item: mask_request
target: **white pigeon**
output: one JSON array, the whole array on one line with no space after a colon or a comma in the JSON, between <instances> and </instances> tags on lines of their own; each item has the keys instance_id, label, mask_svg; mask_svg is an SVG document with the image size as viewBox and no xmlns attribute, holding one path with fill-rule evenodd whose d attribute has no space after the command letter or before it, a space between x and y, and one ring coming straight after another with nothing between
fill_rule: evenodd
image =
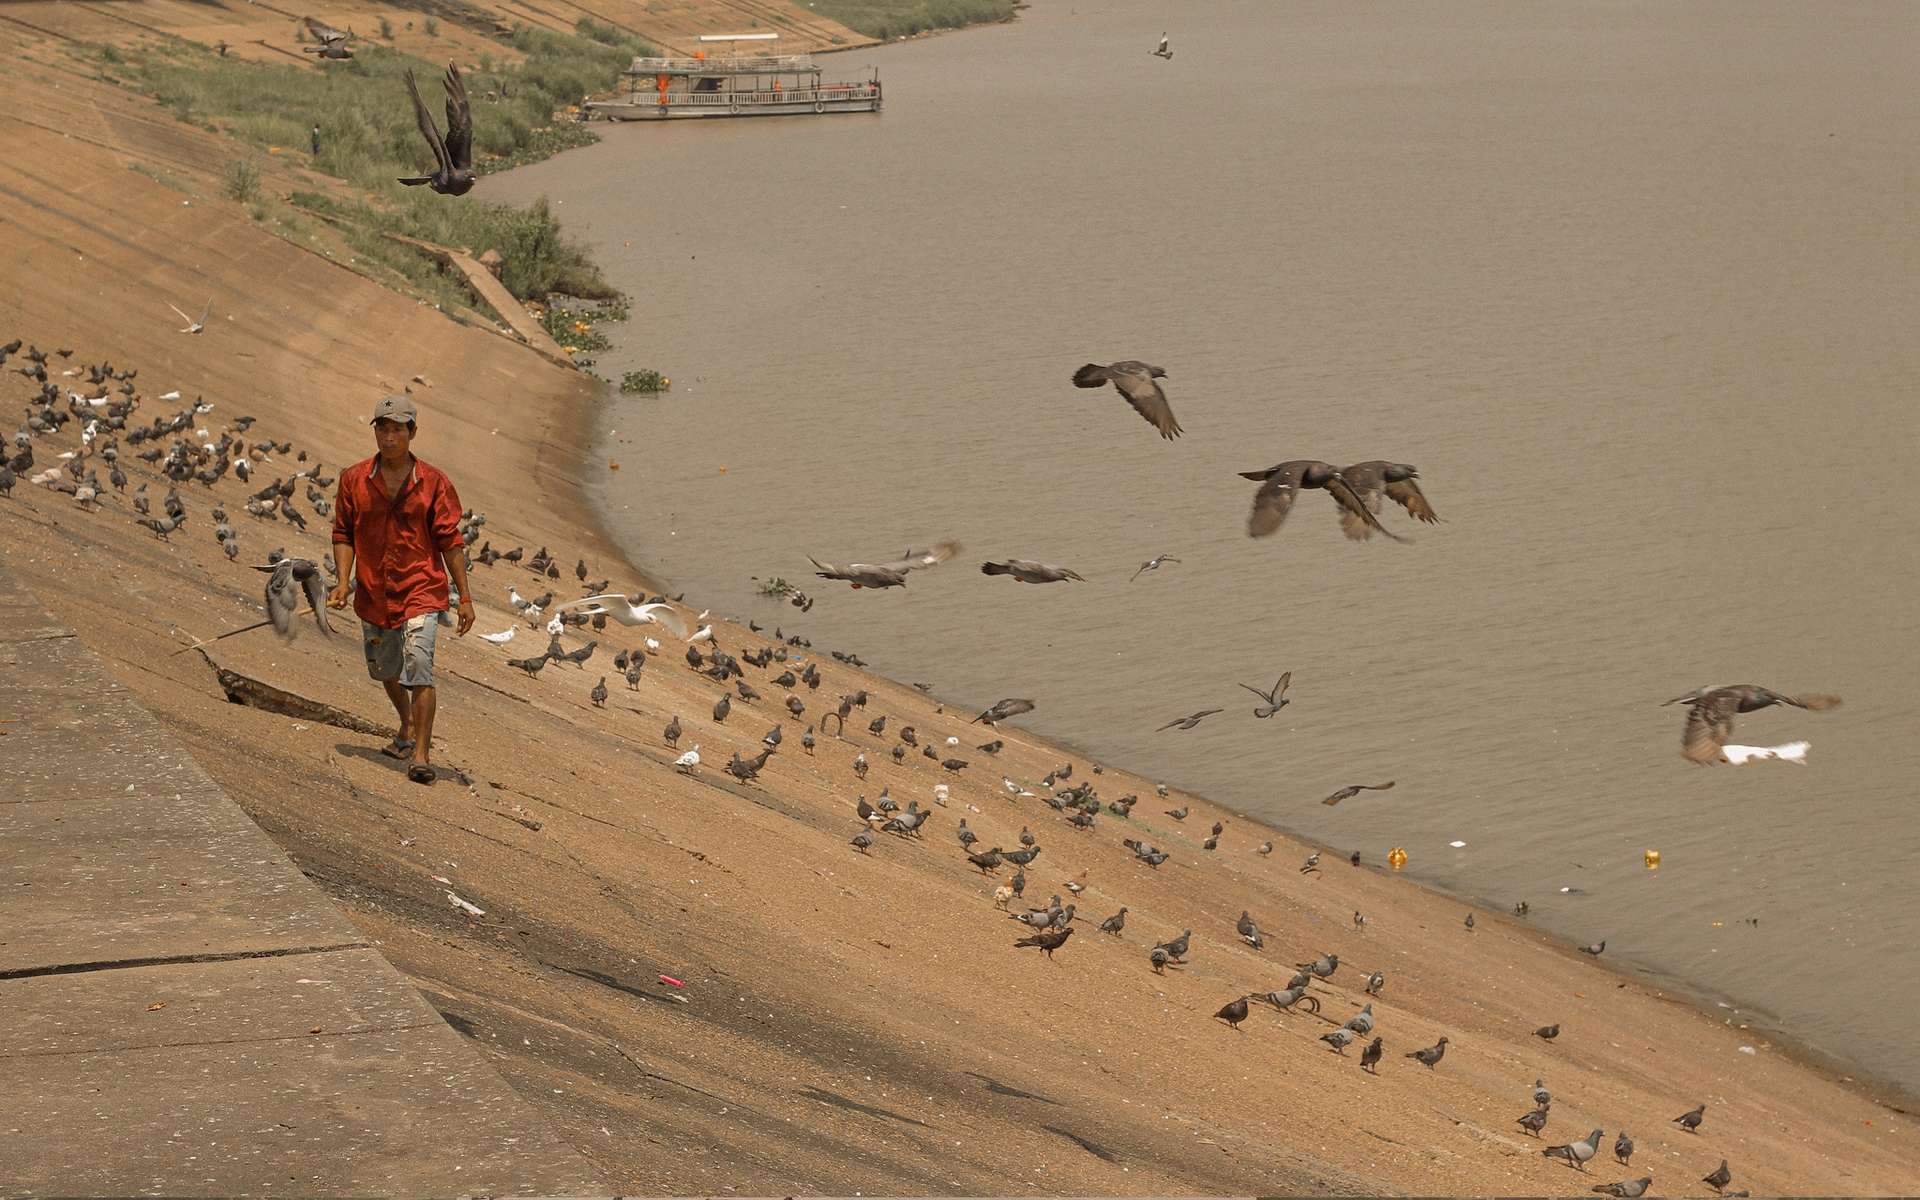
<instances>
[{"instance_id":1,"label":"white pigeon","mask_svg":"<svg viewBox=\"0 0 1920 1200\"><path fill-rule=\"evenodd\" d=\"M1740 765L1749 762L1775 759L1806 766L1806 755L1811 743L1804 741L1796 741L1771 747L1762 747L1726 744L1721 747L1721 752L1729 764Z\"/></svg>"},{"instance_id":2,"label":"white pigeon","mask_svg":"<svg viewBox=\"0 0 1920 1200\"><path fill-rule=\"evenodd\" d=\"M512 640L517 632L517 627L510 627L498 633L480 635L482 639L494 644L503 644Z\"/></svg>"},{"instance_id":3,"label":"white pigeon","mask_svg":"<svg viewBox=\"0 0 1920 1200\"><path fill-rule=\"evenodd\" d=\"M950 795L948 784L942 783L935 785L933 790L936 802L943 806L947 805Z\"/></svg>"},{"instance_id":4,"label":"white pigeon","mask_svg":"<svg viewBox=\"0 0 1920 1200\"><path fill-rule=\"evenodd\" d=\"M698 742L689 751L679 756L674 763L677 768L686 773L691 773L694 768L698 766L701 760Z\"/></svg>"},{"instance_id":5,"label":"white pigeon","mask_svg":"<svg viewBox=\"0 0 1920 1200\"><path fill-rule=\"evenodd\" d=\"M516 611L523 612L531 607L531 603L519 595L515 586L509 585L509 600Z\"/></svg>"},{"instance_id":6,"label":"white pigeon","mask_svg":"<svg viewBox=\"0 0 1920 1200\"><path fill-rule=\"evenodd\" d=\"M713 632L711 625L704 625L687 640L688 644L712 640Z\"/></svg>"},{"instance_id":7,"label":"white pigeon","mask_svg":"<svg viewBox=\"0 0 1920 1200\"><path fill-rule=\"evenodd\" d=\"M168 306L185 321L189 323L187 327L177 331L186 334L200 334L204 329L206 320L210 310L211 301L210 297L200 318L197 322L187 314L169 302Z\"/></svg>"},{"instance_id":8,"label":"white pigeon","mask_svg":"<svg viewBox=\"0 0 1920 1200\"><path fill-rule=\"evenodd\" d=\"M565 624L557 612L548 622L546 628L548 633L553 636L558 636L565 630Z\"/></svg>"},{"instance_id":9,"label":"white pigeon","mask_svg":"<svg viewBox=\"0 0 1920 1200\"><path fill-rule=\"evenodd\" d=\"M649 637L644 640L644 645L647 651L651 654L657 654L661 647L661 643L656 639Z\"/></svg>"},{"instance_id":10,"label":"white pigeon","mask_svg":"<svg viewBox=\"0 0 1920 1200\"><path fill-rule=\"evenodd\" d=\"M630 626L657 623L664 626L675 635L684 639L688 636L684 619L666 603L650 603L636 606L629 597L619 593L609 593L567 602L558 606L559 610L580 609L590 615L604 615L623 625Z\"/></svg>"}]
</instances>

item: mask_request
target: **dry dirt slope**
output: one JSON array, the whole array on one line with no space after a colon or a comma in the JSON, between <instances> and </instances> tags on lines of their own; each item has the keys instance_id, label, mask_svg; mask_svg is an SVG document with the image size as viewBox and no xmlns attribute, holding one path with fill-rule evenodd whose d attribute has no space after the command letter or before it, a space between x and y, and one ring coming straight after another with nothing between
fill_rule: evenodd
<instances>
[{"instance_id":1,"label":"dry dirt slope","mask_svg":"<svg viewBox=\"0 0 1920 1200\"><path fill-rule=\"evenodd\" d=\"M998 760L971 749L983 736L927 697L826 660L821 691L801 694L811 720L841 692L865 686L892 728L875 738L860 719L812 759L798 752L796 721L758 786L675 772L657 731L677 713L710 764L756 748L785 692L750 667L761 700L714 724L715 685L686 669L672 644L600 711L586 701L606 655L527 680L485 643L448 641L440 760L458 772L429 790L405 783L360 732L229 701L200 653L172 654L186 640L254 619L259 576L218 556L208 514L215 502L238 514L245 487L186 488L191 524L166 544L134 525L119 496L95 513L31 486L0 502L0 558L64 616L226 787L568 1140L629 1189L653 1192L1403 1192L1533 1194L1586 1188L1513 1126L1538 1075L1556 1092L1550 1135L1626 1125L1659 1192L1686 1192L1724 1156L1756 1193L1898 1193L1920 1176L1908 1119L1793 1063L1758 1040L1487 913L1467 936L1457 906L1369 869L1296 873L1304 848L1284 842L1270 860L1251 851L1266 834L1199 801L1185 826L1164 819L1145 782L1113 770L1096 779L1102 795L1148 794L1132 826L1107 815L1087 834L998 787L1003 772L1030 784L1069 756L1011 730ZM128 160L163 153L217 196L218 146L193 129L160 136L139 103L76 80L24 87L14 75L0 93L0 334L139 369L145 415L173 411L166 389L215 402L208 429L244 412L259 418L253 436L291 439L332 468L366 453L362 414L373 397L419 377L423 455L449 469L499 545L544 545L634 589L575 502L589 420L643 427L661 407L595 397L587 381L482 328L463 327L257 228L230 204L184 196L125 169ZM1126 935L1113 940L1084 924L1053 963L1025 950L952 837L962 815L990 843L1013 844L1024 824L1045 846L1028 893L1042 898L1084 871L1086 914L1130 908ZM1360 972L1383 967L1390 981L1374 1007L1390 1052L1376 1079L1316 1041L1326 1021L1262 1009L1238 1032L1210 1018L1228 998L1282 984L1291 962L1330 949L1345 965L1319 992L1327 1017L1357 1008ZM387 718L348 638L324 641L309 627L291 647L254 634L215 647L220 665L370 722ZM931 802L936 781L953 789L919 842L888 837L865 859L848 848L855 793ZM955 778L916 755L897 768L885 754L903 723L927 739L960 736L973 766ZM240 518L245 563L274 545L317 556L324 537ZM535 586L527 571L480 570L483 629L506 628L505 582ZM204 336L177 335L165 300L212 294L215 316ZM1145 965L1150 941L1194 929L1190 964L1157 977ZM1134 864L1117 843L1129 828L1175 851L1159 872ZM1236 943L1231 922L1246 907L1268 931L1265 954ZM1433 1073L1400 1056L1445 1033L1453 1047ZM1231 821L1219 853L1200 852L1192 825ZM1704 1100L1709 1121L1696 1137L1666 1119ZM32 387L0 373L0 406L21 404ZM724 623L718 640L738 654L762 640ZM71 431L40 443L42 461L76 445ZM848 770L857 747L876 765L863 785ZM1552 1046L1528 1035L1550 1019L1568 1029ZM450 887L486 911L470 918L444 899Z\"/></svg>"}]
</instances>

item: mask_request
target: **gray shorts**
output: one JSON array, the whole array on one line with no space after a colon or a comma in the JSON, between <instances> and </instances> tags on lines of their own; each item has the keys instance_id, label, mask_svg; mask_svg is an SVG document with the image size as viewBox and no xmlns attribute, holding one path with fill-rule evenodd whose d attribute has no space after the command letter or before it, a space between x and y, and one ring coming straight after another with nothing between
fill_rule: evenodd
<instances>
[{"instance_id":1,"label":"gray shorts","mask_svg":"<svg viewBox=\"0 0 1920 1200\"><path fill-rule=\"evenodd\" d=\"M363 647L370 676L379 681L395 681L408 688L433 686L433 659L440 614L430 613L409 619L403 629L384 629L363 620Z\"/></svg>"}]
</instances>

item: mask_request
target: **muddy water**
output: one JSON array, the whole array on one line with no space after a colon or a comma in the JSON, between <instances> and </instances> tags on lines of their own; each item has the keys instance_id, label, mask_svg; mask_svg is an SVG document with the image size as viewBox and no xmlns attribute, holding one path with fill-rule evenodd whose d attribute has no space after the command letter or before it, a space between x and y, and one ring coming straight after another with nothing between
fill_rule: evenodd
<instances>
[{"instance_id":1,"label":"muddy water","mask_svg":"<svg viewBox=\"0 0 1920 1200\"><path fill-rule=\"evenodd\" d=\"M1915 445L1920 94L1910 84L1920 24L1899 4L1190 4L1043 0L1013 24L840 57L838 74L883 69L884 115L612 126L601 146L484 183L483 196L546 196L641 303L602 373L652 366L675 378L671 396L611 407L603 500L631 556L714 605L799 630L965 705L1031 695L1030 727L1372 860L1405 846L1408 874L1502 909L1526 897L1538 924L1719 996L1818 1049L1920 1087L1920 1038L1886 1021L1888 1001L1920 986L1920 831L1913 822L1919 570L1907 467ZM1415 544L1348 543L1323 495L1308 493L1275 539L1246 538L1247 470L1298 457L1415 462L1443 525L1385 517ZM1696 769L1677 757L1680 712L1657 703L1703 683L1842 693L1839 712L1766 711L1740 721L1739 742L1813 741L1810 765ZM806 581L819 603L807 617L755 596L751 575L806 579L806 557L871 560L951 535L967 555L885 594ZM1071 387L1077 365L1128 356L1160 363L1186 437L1166 444L1115 396ZM1088 582L1035 588L980 575L978 562L1011 554L1073 566ZM1266 684L1292 670L1292 706L1263 722L1235 682ZM1335 786L1388 779L1399 787L1325 808ZM1155 732L1175 715L1226 708L1193 731ZM1129 583L1134 567L1159 552L1182 561ZM1170 20L1174 59L1147 55Z\"/></svg>"}]
</instances>

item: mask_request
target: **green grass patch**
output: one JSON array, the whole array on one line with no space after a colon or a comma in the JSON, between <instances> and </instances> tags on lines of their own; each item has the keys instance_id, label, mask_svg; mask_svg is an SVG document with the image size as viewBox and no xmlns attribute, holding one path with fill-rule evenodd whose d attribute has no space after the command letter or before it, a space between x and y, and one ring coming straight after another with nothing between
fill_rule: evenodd
<instances>
[{"instance_id":1,"label":"green grass patch","mask_svg":"<svg viewBox=\"0 0 1920 1200\"><path fill-rule=\"evenodd\" d=\"M624 394L655 394L668 389L671 381L655 370L648 369L625 372L618 389Z\"/></svg>"},{"instance_id":2,"label":"green grass patch","mask_svg":"<svg viewBox=\"0 0 1920 1200\"><path fill-rule=\"evenodd\" d=\"M929 31L1012 19L1017 0L813 0L812 11L871 37L893 39Z\"/></svg>"},{"instance_id":3,"label":"green grass patch","mask_svg":"<svg viewBox=\"0 0 1920 1200\"><path fill-rule=\"evenodd\" d=\"M582 353L593 353L610 348L612 342L596 328L602 323L626 321L631 311L625 298L613 298L608 303L592 305L553 303L540 316L540 323L547 333L559 344Z\"/></svg>"},{"instance_id":4,"label":"green grass patch","mask_svg":"<svg viewBox=\"0 0 1920 1200\"><path fill-rule=\"evenodd\" d=\"M378 235L392 232L480 253L497 249L506 261L502 282L523 300L555 293L606 300L615 295L580 248L564 238L544 202L518 209L399 185L397 177L427 173L432 157L416 126L403 75L412 67L437 122L445 122L441 67L362 41L354 58L314 70L224 58L194 43L172 40L120 65L132 85L150 94L184 123L218 122L225 133L258 147L303 153L312 125L320 126L321 150L311 166L352 184L361 198L345 203L307 195L342 226L358 232L348 239L358 253L395 271L449 309L465 293L440 277L438 265ZM613 43L520 26L508 41L526 57L517 67L463 72L473 114L475 168L482 174L546 157L592 138L562 111L588 93L612 88L634 55L655 53L652 47L616 33ZM228 182L235 199L252 200L257 193L240 194L238 179Z\"/></svg>"}]
</instances>

